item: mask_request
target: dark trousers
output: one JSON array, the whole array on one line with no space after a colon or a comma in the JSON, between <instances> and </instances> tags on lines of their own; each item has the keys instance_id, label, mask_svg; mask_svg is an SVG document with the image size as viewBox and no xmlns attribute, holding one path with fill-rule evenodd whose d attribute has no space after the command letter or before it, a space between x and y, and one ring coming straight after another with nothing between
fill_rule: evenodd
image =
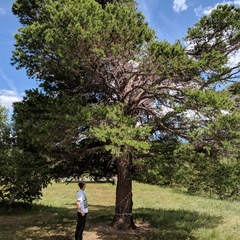
<instances>
[{"instance_id":1,"label":"dark trousers","mask_svg":"<svg viewBox=\"0 0 240 240\"><path fill-rule=\"evenodd\" d=\"M80 212L77 213L78 219L78 220L75 233L75 240L82 240L82 237L83 231L85 227L86 219L87 215L86 212L84 216L82 216Z\"/></svg>"}]
</instances>

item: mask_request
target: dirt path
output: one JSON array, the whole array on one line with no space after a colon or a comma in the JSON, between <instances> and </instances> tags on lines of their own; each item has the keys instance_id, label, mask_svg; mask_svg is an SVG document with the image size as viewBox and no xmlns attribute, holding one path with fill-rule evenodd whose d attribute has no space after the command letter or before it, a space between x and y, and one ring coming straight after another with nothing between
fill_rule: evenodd
<instances>
[{"instance_id":1,"label":"dirt path","mask_svg":"<svg viewBox=\"0 0 240 240\"><path fill-rule=\"evenodd\" d=\"M121 240L129 240L140 239L142 240L147 239L147 233L152 230L147 224L143 224L137 223L137 229L128 231L123 231L117 230L109 226L109 224L105 222L101 223L98 223L94 225L89 229L85 230L83 234L83 239L86 240L112 240L116 239Z\"/></svg>"}]
</instances>

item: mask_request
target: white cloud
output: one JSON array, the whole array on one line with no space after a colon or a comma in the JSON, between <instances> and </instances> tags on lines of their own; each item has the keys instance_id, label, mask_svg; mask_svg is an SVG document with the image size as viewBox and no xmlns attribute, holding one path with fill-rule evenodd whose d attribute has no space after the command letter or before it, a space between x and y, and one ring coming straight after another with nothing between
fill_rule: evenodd
<instances>
[{"instance_id":1,"label":"white cloud","mask_svg":"<svg viewBox=\"0 0 240 240\"><path fill-rule=\"evenodd\" d=\"M240 6L240 0L235 0L233 1L225 1L217 3L215 6L202 7L202 5L201 5L198 7L194 9L196 16L201 17L203 15L209 15L213 10L217 8L217 6L222 4L226 4L230 5L233 4L237 6Z\"/></svg>"},{"instance_id":2,"label":"white cloud","mask_svg":"<svg viewBox=\"0 0 240 240\"><path fill-rule=\"evenodd\" d=\"M233 4L238 5L240 5L240 0L237 0L233 1Z\"/></svg>"},{"instance_id":3,"label":"white cloud","mask_svg":"<svg viewBox=\"0 0 240 240\"><path fill-rule=\"evenodd\" d=\"M203 15L208 15L212 12L211 11L215 9L217 5L214 7L207 7L203 8L201 4L200 6L194 9L196 16L201 17Z\"/></svg>"},{"instance_id":4,"label":"white cloud","mask_svg":"<svg viewBox=\"0 0 240 240\"><path fill-rule=\"evenodd\" d=\"M12 109L12 103L21 100L21 98L18 93L16 88L13 83L13 81L6 76L0 68L0 80L5 80L10 88L10 90L4 89L0 89L0 103L4 106L9 109Z\"/></svg>"},{"instance_id":5,"label":"white cloud","mask_svg":"<svg viewBox=\"0 0 240 240\"><path fill-rule=\"evenodd\" d=\"M186 0L174 0L173 5L173 10L176 12L180 12L186 10L187 10L188 6L186 3Z\"/></svg>"},{"instance_id":6,"label":"white cloud","mask_svg":"<svg viewBox=\"0 0 240 240\"><path fill-rule=\"evenodd\" d=\"M228 64L230 67L234 67L240 64L240 50L236 51L233 55L230 56Z\"/></svg>"},{"instance_id":7,"label":"white cloud","mask_svg":"<svg viewBox=\"0 0 240 240\"><path fill-rule=\"evenodd\" d=\"M12 109L12 103L18 101L22 100L21 99L18 94L17 92L11 90L1 89L0 90L0 103L4 106L9 109Z\"/></svg>"}]
</instances>

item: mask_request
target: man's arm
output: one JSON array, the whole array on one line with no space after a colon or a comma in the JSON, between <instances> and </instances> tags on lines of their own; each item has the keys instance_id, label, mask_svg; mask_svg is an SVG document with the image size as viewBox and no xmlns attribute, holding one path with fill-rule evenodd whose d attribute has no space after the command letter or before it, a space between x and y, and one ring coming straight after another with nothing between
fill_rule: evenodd
<instances>
[{"instance_id":1,"label":"man's arm","mask_svg":"<svg viewBox=\"0 0 240 240\"><path fill-rule=\"evenodd\" d=\"M81 208L80 205L80 200L77 200L76 204L77 206L78 211L80 212L83 217L85 214Z\"/></svg>"}]
</instances>

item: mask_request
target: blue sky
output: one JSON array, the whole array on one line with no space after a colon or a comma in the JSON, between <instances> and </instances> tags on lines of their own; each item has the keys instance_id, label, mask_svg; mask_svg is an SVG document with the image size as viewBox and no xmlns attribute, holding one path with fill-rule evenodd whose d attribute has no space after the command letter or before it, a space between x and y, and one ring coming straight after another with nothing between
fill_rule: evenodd
<instances>
[{"instance_id":1,"label":"blue sky","mask_svg":"<svg viewBox=\"0 0 240 240\"><path fill-rule=\"evenodd\" d=\"M202 15L207 14L219 4L234 4L240 8L240 0L193 0L137 0L139 8L146 18L151 28L155 30L158 36L159 40L166 40L172 43L178 39L182 39L186 34L187 29L195 24ZM12 14L11 7L14 0L4 0L0 2L0 100L1 104L5 106L12 112L12 107L11 109L12 102L21 100L25 92L25 90L37 87L36 82L32 79L28 79L24 69L20 70L16 70L15 67L10 64L11 53L14 49L14 34L20 26L17 17Z\"/></svg>"}]
</instances>

